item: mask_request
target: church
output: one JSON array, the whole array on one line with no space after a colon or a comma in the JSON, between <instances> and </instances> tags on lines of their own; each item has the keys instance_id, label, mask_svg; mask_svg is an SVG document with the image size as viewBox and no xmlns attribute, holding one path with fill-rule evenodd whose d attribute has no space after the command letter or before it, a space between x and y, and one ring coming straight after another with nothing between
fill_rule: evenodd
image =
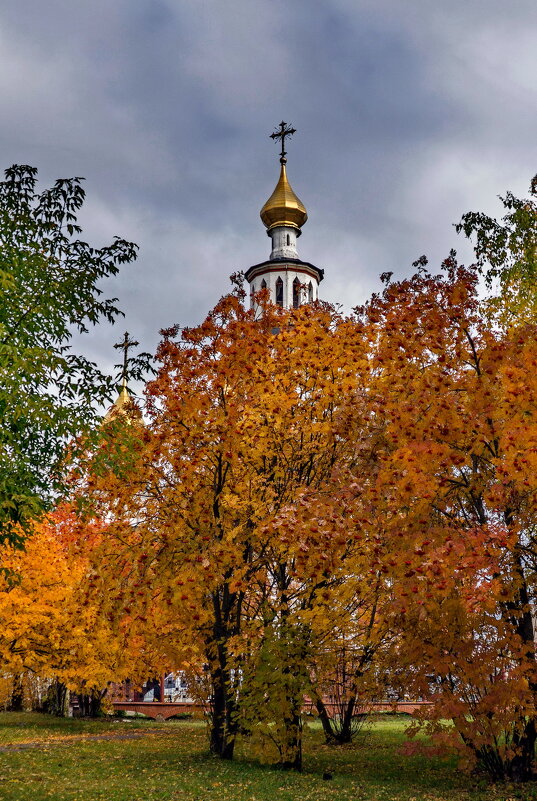
<instances>
[{"instance_id":1,"label":"church","mask_svg":"<svg viewBox=\"0 0 537 801\"><path fill-rule=\"evenodd\" d=\"M245 273L245 277L249 284L251 303L253 307L255 294L264 289L268 290L270 299L273 303L286 309L297 308L304 303L316 301L319 296L319 285L324 276L324 271L314 265L299 258L297 248L297 241L301 234L301 230L308 217L305 207L293 190L287 177L286 164L285 138L295 133L295 129L282 121L278 130L271 134L271 138L281 141L280 164L280 175L274 191L261 209L260 215L271 241L271 251L269 259L250 267Z\"/></svg>"}]
</instances>

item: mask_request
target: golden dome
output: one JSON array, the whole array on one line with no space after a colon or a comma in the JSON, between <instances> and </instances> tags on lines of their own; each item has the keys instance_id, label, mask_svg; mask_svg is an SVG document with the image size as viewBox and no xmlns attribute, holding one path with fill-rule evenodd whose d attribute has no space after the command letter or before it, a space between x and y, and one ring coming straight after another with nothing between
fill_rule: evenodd
<instances>
[{"instance_id":1,"label":"golden dome","mask_svg":"<svg viewBox=\"0 0 537 801\"><path fill-rule=\"evenodd\" d=\"M108 423L117 418L122 416L129 426L133 419L141 418L141 413L137 406L130 395L124 383L116 400L104 417L104 422Z\"/></svg>"},{"instance_id":2,"label":"golden dome","mask_svg":"<svg viewBox=\"0 0 537 801\"><path fill-rule=\"evenodd\" d=\"M274 191L261 210L260 216L264 224L268 230L276 226L286 225L300 229L307 220L307 213L304 206L291 187L287 178L285 161L282 161L280 177Z\"/></svg>"}]
</instances>

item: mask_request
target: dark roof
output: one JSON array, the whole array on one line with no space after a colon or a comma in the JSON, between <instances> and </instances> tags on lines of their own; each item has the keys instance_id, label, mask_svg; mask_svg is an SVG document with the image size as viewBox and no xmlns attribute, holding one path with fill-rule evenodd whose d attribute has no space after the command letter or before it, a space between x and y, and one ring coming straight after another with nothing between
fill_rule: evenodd
<instances>
[{"instance_id":1,"label":"dark roof","mask_svg":"<svg viewBox=\"0 0 537 801\"><path fill-rule=\"evenodd\" d=\"M272 266L277 267L288 264L292 266L309 268L317 273L319 282L323 280L324 276L324 269L319 268L312 264L298 259L288 258L277 258L273 259L270 259L250 267L248 269L245 273L246 280L250 280L250 276L255 269Z\"/></svg>"}]
</instances>

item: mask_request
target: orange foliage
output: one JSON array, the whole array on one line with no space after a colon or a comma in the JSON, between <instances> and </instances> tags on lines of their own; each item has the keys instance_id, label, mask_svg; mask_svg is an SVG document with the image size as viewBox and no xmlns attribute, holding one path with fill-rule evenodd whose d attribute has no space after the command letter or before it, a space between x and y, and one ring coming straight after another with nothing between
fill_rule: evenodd
<instances>
[{"instance_id":1,"label":"orange foliage","mask_svg":"<svg viewBox=\"0 0 537 801\"><path fill-rule=\"evenodd\" d=\"M86 693L105 688L108 682L136 673L136 639L113 627L103 609L103 599L96 596L90 601L87 592L88 580L91 584L91 555L101 538L99 527L95 525L81 527L80 521L70 509L63 506L35 525L33 533L26 541L25 550L15 550L6 545L2 547L2 563L8 572L2 578L0 588L0 652L4 669L14 675L26 671L44 678L56 678L72 690Z\"/></svg>"},{"instance_id":2,"label":"orange foliage","mask_svg":"<svg viewBox=\"0 0 537 801\"><path fill-rule=\"evenodd\" d=\"M468 764L478 760L496 777L528 778L535 739L535 652L533 623L537 461L537 339L534 327L501 332L483 320L476 291L477 275L449 258L442 278L421 270L412 279L392 285L347 320L321 304L287 312L271 306L260 294L261 316L256 320L233 295L223 299L198 329L168 331L158 353L162 367L148 389L148 426L128 433L112 459L105 443L90 491L106 528L94 553L105 610L118 630L145 631L146 647L161 651L172 669L206 665L211 677L214 708L211 748L229 758L240 722L263 733L275 720L280 760L300 766L300 707L305 692L318 700L346 654L352 672L346 698L350 715L356 703L383 693L387 682L430 700L429 729L444 743L455 744ZM448 718L456 725L447 730L441 720Z\"/></svg>"},{"instance_id":3,"label":"orange foliage","mask_svg":"<svg viewBox=\"0 0 537 801\"><path fill-rule=\"evenodd\" d=\"M362 477L360 505L368 503L383 513L388 539L400 542L400 558L385 566L391 574L399 641L392 657L406 689L432 701L429 730L446 742L456 743L468 765L478 760L493 776L526 779L531 775L535 737L535 694L537 687L533 614L535 559L534 529L536 512L537 360L535 329L528 328L503 332L490 330L480 318L475 275L448 260L445 279L422 272L412 280L391 286L359 314L372 341L371 403L381 424L376 452L377 472ZM456 728L446 728L441 719L452 719Z\"/></svg>"}]
</instances>

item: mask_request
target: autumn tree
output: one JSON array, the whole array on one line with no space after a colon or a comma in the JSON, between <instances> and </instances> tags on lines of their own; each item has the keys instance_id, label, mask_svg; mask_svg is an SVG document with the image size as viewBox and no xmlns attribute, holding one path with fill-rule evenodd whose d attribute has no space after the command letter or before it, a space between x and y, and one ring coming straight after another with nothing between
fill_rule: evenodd
<instances>
[{"instance_id":1,"label":"autumn tree","mask_svg":"<svg viewBox=\"0 0 537 801\"><path fill-rule=\"evenodd\" d=\"M535 330L531 321L503 329L477 296L481 268L461 268L452 253L439 277L428 273L423 258L413 278L392 284L347 320L319 304L288 312L272 306L261 292L257 320L234 294L222 299L200 327L168 330L157 354L162 368L148 388L148 425L119 461L103 450L103 470L86 486L107 529L98 558L108 591L107 616L159 624L155 636L172 669L206 666L212 694L211 750L231 759L239 727L272 741L282 766L301 767L301 712L305 693L316 701L328 740L348 741L356 708L378 695L387 682L432 701L426 716L431 734L459 748L467 765L479 763L496 778L528 779L531 774L535 741L535 668L533 610L535 592L534 483ZM348 663L344 704L337 726L328 714L325 694L343 659Z\"/></svg>"},{"instance_id":2,"label":"autumn tree","mask_svg":"<svg viewBox=\"0 0 537 801\"><path fill-rule=\"evenodd\" d=\"M351 344L343 320L329 308L309 306L289 313L272 306L262 296L263 314L257 319L243 308L240 297L230 295L222 300L199 328L168 331L158 353L162 368L148 388L149 421L131 467L116 477L105 476L92 487L92 497L109 521L106 543L115 557L103 556L101 562L130 572L117 603L141 610L144 603L167 605L169 624L157 633L177 668L186 660L199 659L207 665L212 679L212 751L230 759L239 725L252 728L253 719L273 725L266 715L268 698L272 699L270 715L276 716L280 762L285 766L301 768L301 715L304 695L312 680L316 637L321 637L320 621L329 618L328 601L333 582L329 562L344 560L348 549L347 531L316 525L315 513L306 509L316 496L317 512L330 496L330 477L348 448L348 438L339 436L345 425L338 420L343 398L361 379L356 365L361 353L358 340ZM324 640L333 626L325 624Z\"/></svg>"},{"instance_id":3,"label":"autumn tree","mask_svg":"<svg viewBox=\"0 0 537 801\"><path fill-rule=\"evenodd\" d=\"M249 401L255 384L241 349L251 333L251 322L235 297L223 302L199 329L183 332L180 342L173 341L177 330L169 331L158 352L163 367L149 388L151 420L119 472L105 447L102 461L94 464L95 481L89 487L97 509L106 511L109 523L101 562L111 568L110 582L120 576L111 598L116 599L116 614L130 614L147 619L158 604L167 607L168 623L155 632L165 648L170 665L176 669L205 664L209 669L212 686L211 750L225 758L231 758L237 729L236 709L240 663L230 651L230 644L241 634L246 611L246 588L256 566L250 541L252 512L248 489L237 456L237 425L248 426ZM251 343L263 356L263 331Z\"/></svg>"},{"instance_id":4,"label":"autumn tree","mask_svg":"<svg viewBox=\"0 0 537 801\"><path fill-rule=\"evenodd\" d=\"M84 432L87 437L96 424L98 407L113 393L113 383L87 358L72 351L70 342L74 331L83 333L101 320L114 321L119 313L114 300L101 297L100 284L103 278L116 275L121 264L133 261L136 255L136 245L119 238L103 248L93 248L78 237L82 230L76 220L84 200L84 192L80 178L58 180L52 187L41 192L37 188L37 170L27 166L14 166L6 170L5 179L0 184L0 410L2 421L0 437L0 537L20 541L27 523L53 502L62 486L67 442L72 448L76 437Z\"/></svg>"},{"instance_id":5,"label":"autumn tree","mask_svg":"<svg viewBox=\"0 0 537 801\"><path fill-rule=\"evenodd\" d=\"M3 564L7 569L0 582L0 652L4 673L14 677L14 689L22 704L22 676L31 675L51 682L59 693L54 709L60 714L65 707L65 690L100 699L108 684L126 677L141 678L148 669L155 668L142 634L128 617L113 622L107 614L105 594L95 594L89 599L88 584L98 580L93 568L92 555L102 540L102 528L97 524L82 524L73 510L63 506L35 524L23 550L4 542L0 552Z\"/></svg>"},{"instance_id":6,"label":"autumn tree","mask_svg":"<svg viewBox=\"0 0 537 801\"><path fill-rule=\"evenodd\" d=\"M468 765L477 763L496 778L530 779L534 760L536 671L533 611L535 600L535 436L536 372L535 328L530 324L505 331L492 327L482 315L477 292L478 272L458 267L453 254L445 264L445 276L432 277L423 267L412 279L393 284L357 314L369 329L373 366L369 388L372 408L383 423L382 439L377 442L376 471L360 482L361 503L372 504L383 515L391 540L400 542L400 557L392 562L381 559L390 576L393 593L394 621L402 635L393 654L394 675L402 674L405 687L431 701L428 730L443 742L457 745Z\"/></svg>"}]
</instances>

